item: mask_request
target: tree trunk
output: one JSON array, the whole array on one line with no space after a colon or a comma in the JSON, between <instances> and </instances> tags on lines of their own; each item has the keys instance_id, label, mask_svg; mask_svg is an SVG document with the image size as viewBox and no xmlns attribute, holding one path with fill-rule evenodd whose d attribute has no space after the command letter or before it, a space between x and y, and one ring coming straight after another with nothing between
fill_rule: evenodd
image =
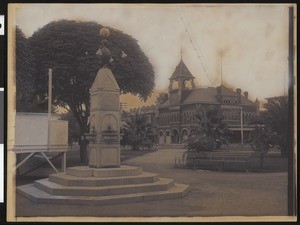
<instances>
[{"instance_id":1,"label":"tree trunk","mask_svg":"<svg viewBox=\"0 0 300 225\"><path fill-rule=\"evenodd\" d=\"M260 169L262 169L264 160L264 154L262 152L260 158L261 158L260 163Z\"/></svg>"},{"instance_id":2,"label":"tree trunk","mask_svg":"<svg viewBox=\"0 0 300 225\"><path fill-rule=\"evenodd\" d=\"M88 142L87 140L80 140L80 163L86 165L88 164L88 159L87 155L88 156L87 152Z\"/></svg>"}]
</instances>

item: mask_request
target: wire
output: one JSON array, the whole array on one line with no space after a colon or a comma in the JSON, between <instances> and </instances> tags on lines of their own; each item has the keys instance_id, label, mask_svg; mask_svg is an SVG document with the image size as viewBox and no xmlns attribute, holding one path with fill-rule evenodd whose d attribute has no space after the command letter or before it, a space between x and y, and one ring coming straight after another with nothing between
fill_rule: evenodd
<instances>
[{"instance_id":1,"label":"wire","mask_svg":"<svg viewBox=\"0 0 300 225\"><path fill-rule=\"evenodd\" d=\"M188 27L190 27L191 35L192 33L192 38L193 38L196 45L196 48L198 48L198 51L203 58L203 54L201 54L201 50L200 46L199 46L195 35L194 34L193 29L192 29L188 19L183 8L181 8L182 11L185 18L187 22ZM211 74L205 61L203 59L203 63L206 69L209 76L211 76Z\"/></svg>"},{"instance_id":2,"label":"wire","mask_svg":"<svg viewBox=\"0 0 300 225\"><path fill-rule=\"evenodd\" d=\"M193 36L192 38L193 33L191 33L189 31L187 25L184 21L180 12L179 8L178 7L178 12L181 20L184 26L185 30L189 37L190 41L192 44L197 55L198 60L199 60L206 75L208 79L212 86L213 84L213 82L212 82L208 68L204 61L201 57L199 53L200 49L199 46L196 41L196 45L197 44L196 46L193 40ZM190 27L191 32L192 32L192 30ZM186 17L187 23L188 21ZM197 45L198 47L198 51L197 48L197 47ZM184 14L184 11L183 12Z\"/></svg>"}]
</instances>

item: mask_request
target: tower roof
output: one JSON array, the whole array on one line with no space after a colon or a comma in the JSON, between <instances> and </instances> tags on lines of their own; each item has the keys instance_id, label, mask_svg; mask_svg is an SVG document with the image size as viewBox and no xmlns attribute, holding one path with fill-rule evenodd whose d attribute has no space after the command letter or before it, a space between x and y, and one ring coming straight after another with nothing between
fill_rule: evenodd
<instances>
[{"instance_id":1,"label":"tower roof","mask_svg":"<svg viewBox=\"0 0 300 225\"><path fill-rule=\"evenodd\" d=\"M175 69L172 75L169 79L172 80L176 80L180 77L191 79L194 78L194 77L189 70L185 64L182 59L181 59L179 63Z\"/></svg>"}]
</instances>

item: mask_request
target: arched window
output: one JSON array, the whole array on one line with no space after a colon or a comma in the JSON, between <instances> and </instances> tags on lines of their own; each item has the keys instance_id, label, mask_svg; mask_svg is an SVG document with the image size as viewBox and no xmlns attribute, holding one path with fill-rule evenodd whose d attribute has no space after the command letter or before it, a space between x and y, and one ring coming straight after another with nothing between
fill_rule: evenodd
<instances>
[{"instance_id":1,"label":"arched window","mask_svg":"<svg viewBox=\"0 0 300 225\"><path fill-rule=\"evenodd\" d=\"M192 84L191 80L187 80L189 81L185 81L184 86L185 89L192 89Z\"/></svg>"},{"instance_id":2,"label":"arched window","mask_svg":"<svg viewBox=\"0 0 300 225\"><path fill-rule=\"evenodd\" d=\"M164 135L163 131L159 131L159 136L161 137L165 136Z\"/></svg>"},{"instance_id":3,"label":"arched window","mask_svg":"<svg viewBox=\"0 0 300 225\"><path fill-rule=\"evenodd\" d=\"M186 141L188 137L188 131L185 129L182 130L182 136L181 134L182 140L182 141Z\"/></svg>"},{"instance_id":4,"label":"arched window","mask_svg":"<svg viewBox=\"0 0 300 225\"><path fill-rule=\"evenodd\" d=\"M179 85L178 81L173 81L172 84L172 89L171 87L172 90L180 88L179 87Z\"/></svg>"},{"instance_id":5,"label":"arched window","mask_svg":"<svg viewBox=\"0 0 300 225\"><path fill-rule=\"evenodd\" d=\"M195 130L193 129L192 128L189 132L189 135L192 136L196 134Z\"/></svg>"}]
</instances>

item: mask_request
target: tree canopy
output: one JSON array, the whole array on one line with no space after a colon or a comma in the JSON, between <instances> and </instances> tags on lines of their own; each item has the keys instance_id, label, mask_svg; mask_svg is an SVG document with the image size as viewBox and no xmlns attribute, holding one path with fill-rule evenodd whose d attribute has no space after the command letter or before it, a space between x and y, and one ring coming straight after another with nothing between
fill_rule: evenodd
<instances>
[{"instance_id":1,"label":"tree canopy","mask_svg":"<svg viewBox=\"0 0 300 225\"><path fill-rule=\"evenodd\" d=\"M133 150L139 150L141 146L142 148L148 145L149 149L153 144L154 140L153 139L154 136L156 136L157 129L153 125L153 124L149 122L145 116L137 112L133 115L129 115L129 116L126 122L122 128L121 127L121 132L123 136L121 141L121 145L126 146L124 145L129 145L131 146Z\"/></svg>"},{"instance_id":2,"label":"tree canopy","mask_svg":"<svg viewBox=\"0 0 300 225\"><path fill-rule=\"evenodd\" d=\"M272 141L273 138L274 140L274 135L270 129L269 127L259 126L258 126L253 130L251 131L248 137L249 141L250 139L250 144L253 150L260 155L260 168L262 169L263 164L265 155L267 154L271 145Z\"/></svg>"},{"instance_id":3,"label":"tree canopy","mask_svg":"<svg viewBox=\"0 0 300 225\"><path fill-rule=\"evenodd\" d=\"M281 150L282 156L286 156L287 154L288 129L293 129L292 127L288 127L288 99L285 95L281 97L273 98L268 99L268 103L265 105L265 109L258 117L254 118L251 122L253 124L259 123L265 126L273 132L273 137L271 140L271 144L273 145L277 145L279 146Z\"/></svg>"},{"instance_id":4,"label":"tree canopy","mask_svg":"<svg viewBox=\"0 0 300 225\"><path fill-rule=\"evenodd\" d=\"M29 44L27 39L22 31L19 27L16 27L16 107L17 111L29 111L29 108L27 107L28 103L33 101L35 88L34 87L34 81L36 74L35 65L35 61ZM32 109L32 104L31 107Z\"/></svg>"},{"instance_id":5,"label":"tree canopy","mask_svg":"<svg viewBox=\"0 0 300 225\"><path fill-rule=\"evenodd\" d=\"M87 22L68 20L61 20L51 22L38 30L28 39L31 46L33 55L36 60L36 75L35 79L36 95L43 100L47 100L48 80L48 69L52 67L53 73L52 85L53 83L52 98L53 104L67 109L72 112L79 125L81 134L89 132L88 121L90 110L90 96L89 91L99 69L105 65L112 71L120 88L121 93L130 93L138 96L140 99L145 101L152 94L154 86L154 73L153 68L148 59L134 38L116 29L109 27L110 33L108 39L107 46L111 53L112 60L107 64L101 59L96 54L100 46L101 40L99 32L103 26L95 22ZM86 143L84 139L81 144L81 162L86 161Z\"/></svg>"},{"instance_id":6,"label":"tree canopy","mask_svg":"<svg viewBox=\"0 0 300 225\"><path fill-rule=\"evenodd\" d=\"M168 94L169 93L162 92L160 93L159 94L159 95L156 100L157 103L162 104L167 101L169 97Z\"/></svg>"},{"instance_id":7,"label":"tree canopy","mask_svg":"<svg viewBox=\"0 0 300 225\"><path fill-rule=\"evenodd\" d=\"M220 112L218 108L210 109L200 108L195 115L195 123L191 126L192 130L187 141L187 148L191 150L202 151L212 150L220 148L222 144L228 145L228 139L227 135L229 134L229 130L226 124L223 120L224 119Z\"/></svg>"},{"instance_id":8,"label":"tree canopy","mask_svg":"<svg viewBox=\"0 0 300 225\"><path fill-rule=\"evenodd\" d=\"M53 68L53 104L68 108L71 112L72 111L80 126L82 132L87 132L87 119L89 115L89 90L94 80L98 70L104 65L96 55L100 42L99 31L103 26L95 22L83 22L67 20L61 20L49 23L35 32L29 39L36 62L37 75L36 78L36 85L39 95L46 99L48 78L48 68ZM154 87L154 72L152 66L134 38L116 29L110 28L110 34L108 41L108 47L111 51L113 60L108 66L112 71L116 79L122 93L131 93L139 96L140 99L145 100L151 95Z\"/></svg>"}]
</instances>

